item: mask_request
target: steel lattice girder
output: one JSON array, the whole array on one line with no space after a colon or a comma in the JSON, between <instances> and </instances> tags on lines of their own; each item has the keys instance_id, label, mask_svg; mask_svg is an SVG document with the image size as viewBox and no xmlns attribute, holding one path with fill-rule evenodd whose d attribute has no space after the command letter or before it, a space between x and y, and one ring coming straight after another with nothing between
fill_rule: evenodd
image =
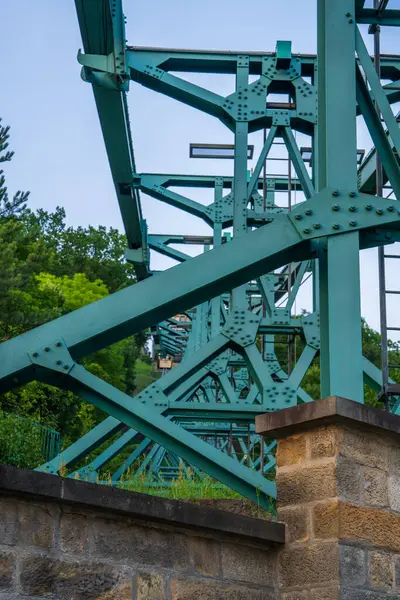
<instances>
[{"instance_id":1,"label":"steel lattice girder","mask_svg":"<svg viewBox=\"0 0 400 600\"><path fill-rule=\"evenodd\" d=\"M279 78L275 55L231 54L163 51L159 53L126 49L123 40L122 6L119 0L99 3L96 7L84 0L76 2L80 24L89 20L90 24L83 32L85 54L78 58L84 66L84 77L92 83L130 249L140 280L148 276L147 242L137 190L140 184L135 172L125 93L130 78L216 116L235 131L235 172L233 180L232 217L236 239L197 258L139 284L1 345L2 385L6 389L37 377L78 388L81 394L132 426L137 424L165 446L188 457L193 436L187 438L162 416L159 429L148 418L175 406L173 400L135 408L127 406L120 393L94 378L73 361L95 350L231 289L239 286L293 260L299 261L317 257L320 264L323 386L326 391L362 400L362 363L357 324L360 320L357 261L359 249L382 243L381 230L387 241L397 239L399 218L396 204L357 192L355 148L356 86L358 102L392 183L396 187L398 171L391 148L374 116L370 93L359 77L356 84L352 63L355 49L397 149L396 135L388 102L398 97L398 92L374 79L369 62L353 19L342 22L342 13L354 14L354 0L340 0L336 5L319 0L319 86L318 157L316 179L320 191L317 195L293 146L292 160L308 200L289 214L279 214L257 230L246 234L248 192L247 169L242 150L247 147L247 132L267 126L276 127L291 145L289 125L312 134L316 122L315 91L301 76L314 73L315 57L294 57L290 68L280 75L283 87L294 86L298 103L295 109L283 110L261 106L257 95L265 99L269 82ZM206 344L200 344L195 355L187 358L183 369L176 368L164 384L176 394L188 392L195 370L201 370L226 348L240 349L261 391L269 387L270 379L253 344L241 343L236 333L227 330ZM225 99L169 74L167 70L207 72L213 62L212 72L237 72L236 93ZM196 445L194 464L202 464L224 481L230 480L228 472L208 450ZM254 496L247 474L239 473L235 465L234 488ZM398 80L397 58L390 57L382 69L394 81ZM233 311L242 311L245 291L240 287L233 295ZM348 285L346 300L339 299L336 282L344 278ZM349 91L346 105L339 91L344 80ZM337 41L333 30L341 31L341 55L337 54ZM260 73L260 79L248 86L248 73ZM255 95L250 106L243 105L244 94ZM104 429L118 426L107 420ZM55 365L58 359L64 364L59 370ZM208 214L208 220L215 223L215 216ZM219 409L206 408L210 415Z\"/></svg>"}]
</instances>

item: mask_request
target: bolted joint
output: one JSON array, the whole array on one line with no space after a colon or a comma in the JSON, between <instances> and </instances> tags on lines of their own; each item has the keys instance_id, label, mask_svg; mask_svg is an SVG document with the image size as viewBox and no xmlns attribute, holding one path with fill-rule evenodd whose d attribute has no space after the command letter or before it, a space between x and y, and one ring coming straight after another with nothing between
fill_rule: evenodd
<instances>
[{"instance_id":1,"label":"bolted joint","mask_svg":"<svg viewBox=\"0 0 400 600\"><path fill-rule=\"evenodd\" d=\"M66 374L72 369L75 363L71 356L65 343L61 338L53 342L32 351L33 352L28 352L28 356L33 364L40 367Z\"/></svg>"}]
</instances>

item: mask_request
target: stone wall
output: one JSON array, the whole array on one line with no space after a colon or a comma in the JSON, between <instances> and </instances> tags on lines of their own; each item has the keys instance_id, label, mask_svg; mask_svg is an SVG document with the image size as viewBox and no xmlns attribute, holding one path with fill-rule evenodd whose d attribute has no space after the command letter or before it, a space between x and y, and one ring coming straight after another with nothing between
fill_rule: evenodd
<instances>
[{"instance_id":1,"label":"stone wall","mask_svg":"<svg viewBox=\"0 0 400 600\"><path fill-rule=\"evenodd\" d=\"M278 438L277 463L278 517L288 525L288 542L280 555L278 567L282 600L392 600L400 598L400 418L339 398L328 398L314 404L295 408L258 419L258 430Z\"/></svg>"},{"instance_id":2,"label":"stone wall","mask_svg":"<svg viewBox=\"0 0 400 600\"><path fill-rule=\"evenodd\" d=\"M0 466L0 598L10 600L52 599L57 600L218 600L274 600L278 599L277 566L278 549L284 541L284 526L196 505L105 488L94 484L58 478L50 475Z\"/></svg>"}]
</instances>

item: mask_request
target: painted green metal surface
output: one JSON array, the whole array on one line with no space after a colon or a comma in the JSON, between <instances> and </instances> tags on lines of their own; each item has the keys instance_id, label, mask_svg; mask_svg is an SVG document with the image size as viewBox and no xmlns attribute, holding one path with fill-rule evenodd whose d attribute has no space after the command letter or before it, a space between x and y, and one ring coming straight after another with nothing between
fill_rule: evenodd
<instances>
[{"instance_id":1,"label":"painted green metal surface","mask_svg":"<svg viewBox=\"0 0 400 600\"><path fill-rule=\"evenodd\" d=\"M139 283L0 345L0 389L5 391L36 378L70 389L111 416L41 469L56 473L63 464L79 476L95 479L106 466L134 441L135 447L111 477L117 483L131 469L170 478L180 470L179 457L199 473L206 472L246 496L267 505L276 493L275 484L264 476L274 470L274 443L263 444L251 429L256 414L314 400L300 387L316 356L321 358L321 395L338 394L362 403L364 381L374 390L380 373L362 357L359 258L359 250L400 239L400 212L396 198L400 192L400 170L397 157L400 146L398 126L390 105L400 99L400 57L382 57L380 80L365 48L356 23L397 24L397 11L391 9L379 14L364 7L363 0L318 0L318 56L292 54L290 41L278 41L275 52L255 53L216 52L126 47L121 0L75 0L84 49L78 56L84 81L91 83L127 239L127 259L134 263ZM219 119L234 135L233 176L141 173L136 172L126 95L137 83ZM175 367L133 399L88 373L77 361L91 353L146 328L151 328L157 354L179 362ZM208 236L176 235L148 231L140 203L141 192L202 220L211 229ZM373 196L373 153L357 172L356 116L362 114L396 197L390 200ZM235 92L224 97L178 76L183 72L231 74L235 79ZM295 174L268 176L263 168L275 143L283 143ZM278 361L275 345L278 334L301 340L303 349L295 365ZM313 311L301 317L293 314L297 294L308 273L313 277ZM248 133L268 128L254 171L248 172ZM150 249L175 260L179 265L160 273L151 272ZM296 139L296 131L309 136L312 153L311 169L307 167ZM305 201L283 207L275 204L275 193L286 193L288 199L293 191L304 194ZM188 196L188 188L213 189L213 200L206 205ZM107 448L83 467L73 470L91 452L112 438ZM201 245L204 252L195 258L175 245ZM269 94L282 94L283 103L270 102ZM386 124L381 122L373 102L377 102ZM186 322L176 320L178 313L186 315Z\"/></svg>"}]
</instances>

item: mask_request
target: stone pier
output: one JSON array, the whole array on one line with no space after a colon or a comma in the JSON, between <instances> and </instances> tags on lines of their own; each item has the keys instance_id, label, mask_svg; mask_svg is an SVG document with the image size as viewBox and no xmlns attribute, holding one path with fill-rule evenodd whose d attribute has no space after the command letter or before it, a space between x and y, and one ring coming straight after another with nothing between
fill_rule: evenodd
<instances>
[{"instance_id":1,"label":"stone pier","mask_svg":"<svg viewBox=\"0 0 400 600\"><path fill-rule=\"evenodd\" d=\"M337 397L330 397L323 400L260 416L255 423L257 431L278 441L277 462L278 518L287 524L287 542L278 559L279 588L282 600L392 600L400 598L400 417Z\"/></svg>"}]
</instances>

